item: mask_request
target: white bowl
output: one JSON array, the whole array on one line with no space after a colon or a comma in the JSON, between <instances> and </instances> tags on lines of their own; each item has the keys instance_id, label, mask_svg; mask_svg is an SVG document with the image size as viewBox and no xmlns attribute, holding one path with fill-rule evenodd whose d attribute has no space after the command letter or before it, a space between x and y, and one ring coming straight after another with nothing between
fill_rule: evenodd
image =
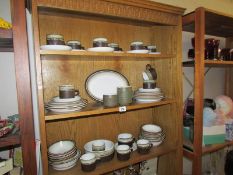
<instances>
[{"instance_id":1,"label":"white bowl","mask_svg":"<svg viewBox=\"0 0 233 175\"><path fill-rule=\"evenodd\" d=\"M64 154L72 150L75 146L75 142L74 141L70 141L66 140L68 141L60 141L55 143L48 147L50 148L48 150L49 154L53 154L58 155Z\"/></svg>"},{"instance_id":2,"label":"white bowl","mask_svg":"<svg viewBox=\"0 0 233 175\"><path fill-rule=\"evenodd\" d=\"M161 130L162 130L160 126L152 124L145 124L147 125L143 125L142 128L143 131L153 133L161 132Z\"/></svg>"},{"instance_id":3,"label":"white bowl","mask_svg":"<svg viewBox=\"0 0 233 175\"><path fill-rule=\"evenodd\" d=\"M94 152L92 153L99 152L112 152L110 151L114 150L114 143L112 141L108 140L104 140L100 139L101 140L94 140L89 142L84 145L84 148L86 152ZM92 149L92 145L94 142L98 142L96 141L101 141L105 142L105 150L101 151L93 151Z\"/></svg>"}]
</instances>

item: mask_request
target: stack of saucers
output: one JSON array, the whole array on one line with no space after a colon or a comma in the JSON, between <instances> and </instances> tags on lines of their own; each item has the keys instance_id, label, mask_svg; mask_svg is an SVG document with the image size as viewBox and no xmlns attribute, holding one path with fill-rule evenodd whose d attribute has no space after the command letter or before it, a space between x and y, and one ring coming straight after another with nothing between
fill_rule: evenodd
<instances>
[{"instance_id":1,"label":"stack of saucers","mask_svg":"<svg viewBox=\"0 0 233 175\"><path fill-rule=\"evenodd\" d=\"M108 161L112 160L112 159L114 156L114 143L112 141L108 140L94 140L89 142L84 145L84 149L86 153L94 153L96 155L97 161L105 162ZM96 142L103 142L105 143L105 147L104 150L100 151L94 151L93 148L93 144Z\"/></svg>"},{"instance_id":2,"label":"stack of saucers","mask_svg":"<svg viewBox=\"0 0 233 175\"><path fill-rule=\"evenodd\" d=\"M57 97L52 98L46 105L45 108L50 111L58 113L62 113L78 111L87 106L87 100L83 99L79 96L75 96L74 98L65 98L63 99L58 97Z\"/></svg>"},{"instance_id":3,"label":"stack of saucers","mask_svg":"<svg viewBox=\"0 0 233 175\"><path fill-rule=\"evenodd\" d=\"M81 155L81 151L77 149L74 141L71 141L68 140L64 141L60 141L53 144L48 148L48 155L49 163L52 167L53 169L58 170L66 170L71 168L75 166L77 162Z\"/></svg>"},{"instance_id":4,"label":"stack of saucers","mask_svg":"<svg viewBox=\"0 0 233 175\"><path fill-rule=\"evenodd\" d=\"M165 135L161 127L157 125L151 124L146 124L142 126L141 129L139 138L141 139L145 139L150 141L153 145L153 146L157 146L161 144L165 138Z\"/></svg>"},{"instance_id":5,"label":"stack of saucers","mask_svg":"<svg viewBox=\"0 0 233 175\"><path fill-rule=\"evenodd\" d=\"M137 102L140 103L145 103L156 102L160 101L164 98L164 94L161 92L160 88L148 89L139 88L137 91L135 91L133 99Z\"/></svg>"}]
</instances>

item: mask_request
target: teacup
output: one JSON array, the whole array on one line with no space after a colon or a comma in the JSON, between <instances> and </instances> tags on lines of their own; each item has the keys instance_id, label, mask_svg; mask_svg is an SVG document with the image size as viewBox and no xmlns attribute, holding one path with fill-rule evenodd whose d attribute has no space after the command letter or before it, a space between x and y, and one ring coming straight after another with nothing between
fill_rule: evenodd
<instances>
[{"instance_id":1,"label":"teacup","mask_svg":"<svg viewBox=\"0 0 233 175\"><path fill-rule=\"evenodd\" d=\"M70 98L74 98L75 96L79 94L79 92L77 89L76 91L73 85L60 85L59 88L59 97L62 99Z\"/></svg>"},{"instance_id":2,"label":"teacup","mask_svg":"<svg viewBox=\"0 0 233 175\"><path fill-rule=\"evenodd\" d=\"M64 40L63 35L57 34L48 34L46 37L47 46L48 45L65 45L65 44Z\"/></svg>"},{"instance_id":3,"label":"teacup","mask_svg":"<svg viewBox=\"0 0 233 175\"><path fill-rule=\"evenodd\" d=\"M132 134L128 133L122 133L118 135L118 145L129 145L127 146L132 147L133 144L135 139L134 138Z\"/></svg>"},{"instance_id":4,"label":"teacup","mask_svg":"<svg viewBox=\"0 0 233 175\"><path fill-rule=\"evenodd\" d=\"M138 153L143 154L147 154L149 152L153 145L153 144L149 142L151 141L144 139L139 139L137 142L137 149Z\"/></svg>"},{"instance_id":5,"label":"teacup","mask_svg":"<svg viewBox=\"0 0 233 175\"><path fill-rule=\"evenodd\" d=\"M130 155L132 151L132 149L127 145L118 145L116 149L117 153L117 156L118 160L123 161L129 160L130 159Z\"/></svg>"},{"instance_id":6,"label":"teacup","mask_svg":"<svg viewBox=\"0 0 233 175\"><path fill-rule=\"evenodd\" d=\"M103 97L103 103L104 107L114 107L118 105L118 101L117 94L104 94Z\"/></svg>"},{"instance_id":7,"label":"teacup","mask_svg":"<svg viewBox=\"0 0 233 175\"><path fill-rule=\"evenodd\" d=\"M144 42L138 41L134 41L136 42L132 42L130 45L130 50L144 50L145 48L144 44L142 43Z\"/></svg>"},{"instance_id":8,"label":"teacup","mask_svg":"<svg viewBox=\"0 0 233 175\"><path fill-rule=\"evenodd\" d=\"M83 171L88 172L93 171L96 167L96 157L94 153L85 153L87 154L83 154L80 158L81 163L81 167Z\"/></svg>"},{"instance_id":9,"label":"teacup","mask_svg":"<svg viewBox=\"0 0 233 175\"><path fill-rule=\"evenodd\" d=\"M71 41L67 41L67 45L71 47L73 49L81 50L81 45L80 41L74 40L69 40Z\"/></svg>"},{"instance_id":10,"label":"teacup","mask_svg":"<svg viewBox=\"0 0 233 175\"><path fill-rule=\"evenodd\" d=\"M156 84L155 80L144 80L143 83L143 89L155 89L156 85Z\"/></svg>"},{"instance_id":11,"label":"teacup","mask_svg":"<svg viewBox=\"0 0 233 175\"><path fill-rule=\"evenodd\" d=\"M105 142L100 140L96 140L98 141L94 141L92 144L92 151L104 151L105 149Z\"/></svg>"},{"instance_id":12,"label":"teacup","mask_svg":"<svg viewBox=\"0 0 233 175\"><path fill-rule=\"evenodd\" d=\"M151 46L147 46L147 48L149 51L149 53L153 53L157 51L156 48L156 46L154 45L149 45Z\"/></svg>"},{"instance_id":13,"label":"teacup","mask_svg":"<svg viewBox=\"0 0 233 175\"><path fill-rule=\"evenodd\" d=\"M108 47L108 42L106 38L95 38L93 41L93 47Z\"/></svg>"}]
</instances>

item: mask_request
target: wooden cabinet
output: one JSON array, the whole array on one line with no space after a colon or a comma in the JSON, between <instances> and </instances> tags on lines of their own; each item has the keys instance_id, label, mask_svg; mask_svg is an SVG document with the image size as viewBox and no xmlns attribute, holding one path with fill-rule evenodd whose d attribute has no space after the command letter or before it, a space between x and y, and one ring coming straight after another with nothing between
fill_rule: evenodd
<instances>
[{"instance_id":1,"label":"wooden cabinet","mask_svg":"<svg viewBox=\"0 0 233 175\"><path fill-rule=\"evenodd\" d=\"M233 98L232 87L233 89L233 71L232 67L233 65L233 61L206 60L204 58L204 53L205 45L204 47L205 34L217 36L226 38L226 47L233 48L233 16L231 16L213 11L208 9L202 8L198 8L193 12L184 16L183 19L183 31L195 32L195 61L182 63L185 66L194 66L195 71L194 80L194 97L195 101L194 122L194 133L193 152L188 151L184 149L184 155L193 160L193 174L201 174L201 167L202 165L201 158L203 154L210 153L216 151L225 147L233 144L233 142L226 142L223 144L218 144L206 147L202 147L203 121L203 116L202 118L203 110L203 102L204 94L203 90L204 86L204 67L222 67L226 69L225 80L225 94Z\"/></svg>"},{"instance_id":2,"label":"wooden cabinet","mask_svg":"<svg viewBox=\"0 0 233 175\"><path fill-rule=\"evenodd\" d=\"M140 125L147 123L154 123L160 125L164 130L166 134L166 138L164 142L161 146L153 148L150 154L142 156L134 152L130 160L125 162L120 162L115 158L111 161L98 165L96 170L90 174L102 174L155 157L159 156L159 174L182 174L182 97L181 54L181 19L184 9L148 1L130 0L82 0L78 1L74 0L65 1L57 0L36 0L32 6L32 10L34 25L35 48L37 67L38 94L39 98L41 142L43 167L44 174L87 174L82 172L79 164L70 170L60 172L53 170L48 166L47 147L54 142L66 139L71 139L76 141L77 147L83 151L84 144L90 140L102 138L111 140L115 142L118 134L124 132L130 132L137 138L139 134ZM158 77L157 85L162 89L166 96L164 100L159 102L140 104L133 103L127 107L127 112L119 113L119 108L105 108L100 104L98 104L89 97L85 89L85 80L92 73L101 69L109 69L117 71L124 75L129 81L134 90L142 86L142 78L141 73L145 68L148 63L157 69ZM40 45L46 44L46 34L56 33L64 35L65 40L80 40L82 44L87 48L92 47L92 40L96 37L106 37L109 42L117 42L124 51L128 51L131 42L137 40L143 41L145 45L152 44L156 45L161 54L157 55L147 54L111 53L107 53L63 51L52 51L40 50ZM53 97L58 95L58 86L62 84L74 84L79 90L82 97L88 100L89 103L87 107L78 112L62 114L52 114L44 110L44 104Z\"/></svg>"},{"instance_id":3,"label":"wooden cabinet","mask_svg":"<svg viewBox=\"0 0 233 175\"><path fill-rule=\"evenodd\" d=\"M0 148L7 149L7 147L12 147L21 145L23 154L23 158L24 174L36 174L37 172L36 162L35 145L34 127L33 118L31 92L30 76L28 55L27 38L26 22L25 5L24 1L12 0L11 2L12 18L12 22L13 26L12 30L6 31L0 29L0 51L14 51L15 68L17 91L18 107L20 118L20 133L15 135L11 135L0 139Z\"/></svg>"}]
</instances>

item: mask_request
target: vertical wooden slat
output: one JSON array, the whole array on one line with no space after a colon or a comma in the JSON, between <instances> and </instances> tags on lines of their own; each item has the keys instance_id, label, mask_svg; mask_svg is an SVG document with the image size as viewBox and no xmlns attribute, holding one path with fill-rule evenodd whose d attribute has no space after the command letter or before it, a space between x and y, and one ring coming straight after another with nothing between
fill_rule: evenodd
<instances>
[{"instance_id":1,"label":"vertical wooden slat","mask_svg":"<svg viewBox=\"0 0 233 175\"><path fill-rule=\"evenodd\" d=\"M205 46L204 45L205 23L205 12L204 8L198 8L197 10L196 8L195 19L195 75L194 79L195 83L194 98L195 102L194 103L195 107L194 116L195 114L194 121L194 154L193 167L192 169L193 175L197 175L201 174L202 164L202 145L203 123L202 117L203 111L203 103L204 75L204 50Z\"/></svg>"},{"instance_id":2,"label":"vertical wooden slat","mask_svg":"<svg viewBox=\"0 0 233 175\"><path fill-rule=\"evenodd\" d=\"M227 68L225 70L225 94L232 98L233 100L233 68L231 67ZM233 37L230 37L226 39L226 48L233 48Z\"/></svg>"},{"instance_id":3,"label":"vertical wooden slat","mask_svg":"<svg viewBox=\"0 0 233 175\"><path fill-rule=\"evenodd\" d=\"M30 77L29 62L27 40L26 18L25 9L25 4L23 0L12 0L12 9L13 31L13 43L14 47L15 67L16 78L18 99L18 104L20 119L21 145L23 154L23 158L24 174L29 175L36 175L37 170L36 165L35 143L34 128L31 92Z\"/></svg>"}]
</instances>

